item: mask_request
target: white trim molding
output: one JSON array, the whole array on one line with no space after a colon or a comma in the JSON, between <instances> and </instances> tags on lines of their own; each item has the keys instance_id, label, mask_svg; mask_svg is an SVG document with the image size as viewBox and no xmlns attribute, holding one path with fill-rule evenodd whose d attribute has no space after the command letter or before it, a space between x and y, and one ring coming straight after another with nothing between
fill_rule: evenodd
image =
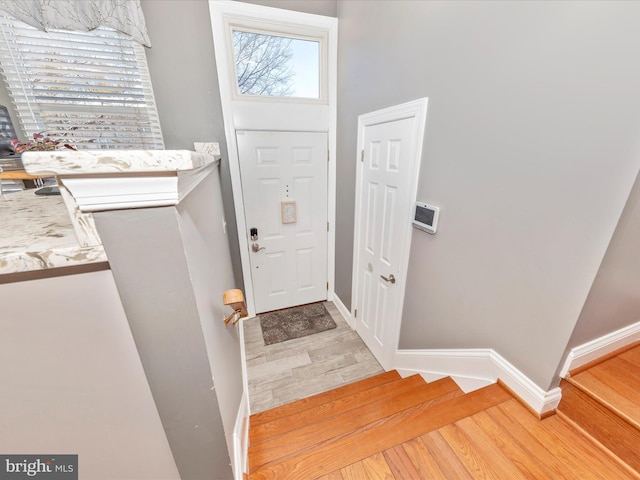
<instances>
[{"instance_id":1,"label":"white trim molding","mask_svg":"<svg viewBox=\"0 0 640 480\"><path fill-rule=\"evenodd\" d=\"M216 167L213 163L196 169L176 172L172 175L166 175L152 176L147 174L138 176L127 176L117 175L94 178L73 177L61 178L61 182L73 196L81 212L90 212L138 208L145 208L177 205Z\"/></svg>"},{"instance_id":2,"label":"white trim molding","mask_svg":"<svg viewBox=\"0 0 640 480\"><path fill-rule=\"evenodd\" d=\"M143 208L178 205L220 162L212 155L184 150L89 150L75 151L58 151L28 152L22 156L25 168L28 173L41 176L57 176L74 198L81 212L90 212L137 208ZM73 218L74 212L70 212Z\"/></svg>"},{"instance_id":3,"label":"white trim molding","mask_svg":"<svg viewBox=\"0 0 640 480\"><path fill-rule=\"evenodd\" d=\"M405 373L419 373L430 381L446 376L451 376L465 392L471 391L496 382L499 379L515 394L534 411L541 415L554 410L557 406L561 397L561 390L557 387L546 392L492 349L443 349L441 350L402 350L396 351L394 361L394 368Z\"/></svg>"},{"instance_id":4,"label":"white trim molding","mask_svg":"<svg viewBox=\"0 0 640 480\"><path fill-rule=\"evenodd\" d=\"M338 294L333 293L331 300L334 304L342 316L352 329L354 329L355 325L350 311L347 308L342 301L337 295Z\"/></svg>"},{"instance_id":5,"label":"white trim molding","mask_svg":"<svg viewBox=\"0 0 640 480\"><path fill-rule=\"evenodd\" d=\"M234 480L243 480L244 474L247 470L249 437L249 404L246 389L242 396L233 432L233 446L234 450L232 458L233 460L233 466Z\"/></svg>"},{"instance_id":6,"label":"white trim molding","mask_svg":"<svg viewBox=\"0 0 640 480\"><path fill-rule=\"evenodd\" d=\"M640 321L639 321L581 345L573 348L568 354L560 374L561 378L565 378L570 371L637 341L640 341Z\"/></svg>"}]
</instances>

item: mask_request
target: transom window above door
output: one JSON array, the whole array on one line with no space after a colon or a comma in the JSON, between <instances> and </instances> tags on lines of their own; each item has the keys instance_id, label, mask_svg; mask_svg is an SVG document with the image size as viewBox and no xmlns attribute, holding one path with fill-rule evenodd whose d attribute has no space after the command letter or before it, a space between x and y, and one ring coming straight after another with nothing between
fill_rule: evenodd
<instances>
[{"instance_id":1,"label":"transom window above door","mask_svg":"<svg viewBox=\"0 0 640 480\"><path fill-rule=\"evenodd\" d=\"M232 25L231 34L233 46L233 58L235 91L236 97L263 99L267 98L309 101L322 101L326 98L325 89L326 82L323 55L325 48L325 38L306 37L234 27Z\"/></svg>"}]
</instances>

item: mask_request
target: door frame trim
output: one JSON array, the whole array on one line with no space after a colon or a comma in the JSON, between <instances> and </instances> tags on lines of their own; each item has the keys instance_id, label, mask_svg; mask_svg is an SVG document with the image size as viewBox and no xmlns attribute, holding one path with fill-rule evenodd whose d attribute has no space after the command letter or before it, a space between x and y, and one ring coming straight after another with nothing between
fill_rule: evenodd
<instances>
[{"instance_id":1,"label":"door frame trim","mask_svg":"<svg viewBox=\"0 0 640 480\"><path fill-rule=\"evenodd\" d=\"M392 321L388 324L392 329L388 336L391 340L392 350L385 349L384 358L378 360L383 368L388 369L392 368L393 359L398 349L398 345L403 308L413 229L411 225L413 210L417 195L418 184L425 132L428 97L418 99L358 116L357 145L356 157L355 210L354 222L355 226L353 250L352 304L351 313L353 320L353 329L357 324L355 310L359 293L358 274L360 255L358 248L361 238L360 223L362 212L361 198L362 190L363 163L359 159L364 146L365 128L384 123L413 118L413 140L410 170L411 174L411 183L408 187L410 191L409 199L411 203L408 207L405 218L400 220L408 231L405 244L402 248L399 267L402 277L398 283L399 293L398 308Z\"/></svg>"},{"instance_id":2,"label":"door frame trim","mask_svg":"<svg viewBox=\"0 0 640 480\"><path fill-rule=\"evenodd\" d=\"M328 168L327 217L329 224L329 230L327 240L327 277L329 284L326 300L332 300L334 296L335 274L336 141L337 109L337 36L338 22L337 18L323 16L233 1L219 0L209 0L209 4L225 134L227 146L234 204L245 294L245 299L250 317L255 316L255 306L249 255L249 242L247 236L247 226L245 221L238 150L236 140L236 129L251 130L247 128L239 128L235 123L233 112L233 87L231 83L229 56L227 50L226 22L230 19L236 18L244 20L267 21L276 27L280 26L285 30L293 26L326 31L327 35L327 58L328 122L329 162Z\"/></svg>"}]
</instances>

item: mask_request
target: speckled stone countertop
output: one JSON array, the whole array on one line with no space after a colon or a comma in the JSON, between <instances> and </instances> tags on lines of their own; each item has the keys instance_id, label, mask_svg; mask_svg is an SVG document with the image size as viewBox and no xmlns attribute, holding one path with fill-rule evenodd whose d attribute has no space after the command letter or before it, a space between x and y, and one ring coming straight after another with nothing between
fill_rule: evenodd
<instances>
[{"instance_id":1,"label":"speckled stone countertop","mask_svg":"<svg viewBox=\"0 0 640 480\"><path fill-rule=\"evenodd\" d=\"M22 160L27 172L35 175L52 175L97 174L131 172L173 172L185 170L192 170L205 165L213 160L211 155L187 150L63 150L52 152L25 152L22 156ZM219 148L217 142L210 153L214 155L219 155Z\"/></svg>"},{"instance_id":2,"label":"speckled stone countertop","mask_svg":"<svg viewBox=\"0 0 640 480\"><path fill-rule=\"evenodd\" d=\"M26 272L50 272L61 268L91 264L106 264L107 258L94 225L92 215L79 210L77 201L62 187L64 196L36 196L33 190L7 194L0 198L0 283L10 282L11 274L20 274ZM220 154L219 144L215 142L193 144L198 152L186 150L69 150L38 152L25 152L21 158L27 172L36 175L49 176L58 175L65 183L65 177L87 174L118 177L122 174L157 173L178 175L205 169L215 161L214 156Z\"/></svg>"},{"instance_id":3,"label":"speckled stone countertop","mask_svg":"<svg viewBox=\"0 0 640 480\"><path fill-rule=\"evenodd\" d=\"M62 196L45 196L35 195L33 189L20 192L6 194L0 198L0 275L101 262L108 261L102 245L81 246Z\"/></svg>"}]
</instances>

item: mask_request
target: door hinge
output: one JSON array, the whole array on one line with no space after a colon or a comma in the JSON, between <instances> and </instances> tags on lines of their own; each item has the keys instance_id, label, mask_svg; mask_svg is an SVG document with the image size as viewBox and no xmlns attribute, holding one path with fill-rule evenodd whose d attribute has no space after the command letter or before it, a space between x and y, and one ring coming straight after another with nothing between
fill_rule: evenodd
<instances>
[{"instance_id":1,"label":"door hinge","mask_svg":"<svg viewBox=\"0 0 640 480\"><path fill-rule=\"evenodd\" d=\"M365 149L361 150L361 162L365 161L364 160L364 150Z\"/></svg>"},{"instance_id":2,"label":"door hinge","mask_svg":"<svg viewBox=\"0 0 640 480\"><path fill-rule=\"evenodd\" d=\"M330 159L330 152L328 149L327 154L327 160L329 163Z\"/></svg>"},{"instance_id":3,"label":"door hinge","mask_svg":"<svg viewBox=\"0 0 640 480\"><path fill-rule=\"evenodd\" d=\"M329 282L327 282L326 285L326 289L328 292L329 288Z\"/></svg>"},{"instance_id":4,"label":"door hinge","mask_svg":"<svg viewBox=\"0 0 640 480\"><path fill-rule=\"evenodd\" d=\"M328 233L330 229L330 225L328 221L327 223L327 231Z\"/></svg>"},{"instance_id":5,"label":"door hinge","mask_svg":"<svg viewBox=\"0 0 640 480\"><path fill-rule=\"evenodd\" d=\"M356 308L354 312L354 317L357 318L358 312L358 311Z\"/></svg>"}]
</instances>

